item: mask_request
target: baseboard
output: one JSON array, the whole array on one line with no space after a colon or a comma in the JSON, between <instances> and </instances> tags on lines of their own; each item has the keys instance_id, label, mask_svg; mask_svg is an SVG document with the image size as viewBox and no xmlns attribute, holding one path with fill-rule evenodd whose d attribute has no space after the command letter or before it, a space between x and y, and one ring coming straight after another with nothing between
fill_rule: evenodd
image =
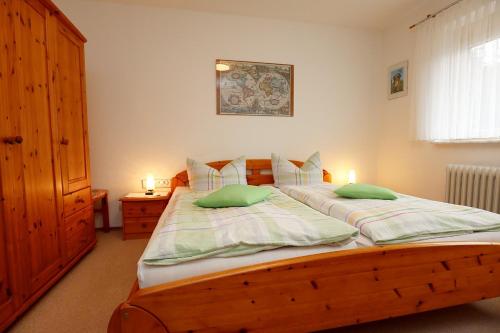
<instances>
[{"instance_id":1,"label":"baseboard","mask_svg":"<svg viewBox=\"0 0 500 333\"><path fill-rule=\"evenodd\" d=\"M111 229L109 230L115 230L122 229L122 226L114 226L109 228ZM96 230L101 231L105 230L104 229L103 227L99 227L97 228L96 229Z\"/></svg>"}]
</instances>

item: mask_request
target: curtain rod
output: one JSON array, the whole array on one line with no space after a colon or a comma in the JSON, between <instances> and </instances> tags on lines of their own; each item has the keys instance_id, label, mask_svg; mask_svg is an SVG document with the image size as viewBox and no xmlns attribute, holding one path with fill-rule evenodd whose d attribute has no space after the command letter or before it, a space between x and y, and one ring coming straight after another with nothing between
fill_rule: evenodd
<instances>
[{"instance_id":1,"label":"curtain rod","mask_svg":"<svg viewBox=\"0 0 500 333\"><path fill-rule=\"evenodd\" d=\"M463 1L464 0L456 0L445 7L437 11L432 14L428 14L425 18L410 26L409 29L412 29L426 21L430 19L434 18L439 14L446 10Z\"/></svg>"}]
</instances>

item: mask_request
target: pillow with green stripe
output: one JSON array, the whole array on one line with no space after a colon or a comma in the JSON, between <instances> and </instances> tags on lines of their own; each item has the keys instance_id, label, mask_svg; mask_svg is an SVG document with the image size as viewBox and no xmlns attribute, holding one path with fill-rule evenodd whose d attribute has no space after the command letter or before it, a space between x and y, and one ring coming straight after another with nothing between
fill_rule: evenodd
<instances>
[{"instance_id":1,"label":"pillow with green stripe","mask_svg":"<svg viewBox=\"0 0 500 333\"><path fill-rule=\"evenodd\" d=\"M189 181L189 185L191 189L199 191L221 189L224 185L235 184L247 184L246 173L246 158L243 156L231 161L219 170L216 169L209 166L204 163L188 158L187 161L187 172Z\"/></svg>"},{"instance_id":2,"label":"pillow with green stripe","mask_svg":"<svg viewBox=\"0 0 500 333\"><path fill-rule=\"evenodd\" d=\"M371 199L394 200L398 198L395 193L389 189L368 184L348 184L339 188L334 191L338 196L355 199Z\"/></svg>"},{"instance_id":3,"label":"pillow with green stripe","mask_svg":"<svg viewBox=\"0 0 500 333\"><path fill-rule=\"evenodd\" d=\"M272 153L271 157L272 165L272 169L275 186L279 187L283 185L306 185L321 184L323 181L323 171L321 164L320 153L316 152L308 158L300 168L288 160L276 154Z\"/></svg>"},{"instance_id":4,"label":"pillow with green stripe","mask_svg":"<svg viewBox=\"0 0 500 333\"><path fill-rule=\"evenodd\" d=\"M271 189L263 187L248 185L233 184L231 185L227 185L220 189L194 202L194 204L200 207L207 208L243 207L249 206L264 200L271 194Z\"/></svg>"}]
</instances>

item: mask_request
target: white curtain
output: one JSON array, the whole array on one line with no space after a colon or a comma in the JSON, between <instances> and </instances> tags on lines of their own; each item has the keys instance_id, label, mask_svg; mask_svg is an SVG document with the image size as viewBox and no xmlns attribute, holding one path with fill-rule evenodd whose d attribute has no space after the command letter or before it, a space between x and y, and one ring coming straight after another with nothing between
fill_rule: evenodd
<instances>
[{"instance_id":1,"label":"white curtain","mask_svg":"<svg viewBox=\"0 0 500 333\"><path fill-rule=\"evenodd\" d=\"M413 101L416 124L416 136L418 140L441 142L500 141L500 0L464 0L461 2L422 24L416 27L416 43L414 67L415 79L415 94Z\"/></svg>"}]
</instances>

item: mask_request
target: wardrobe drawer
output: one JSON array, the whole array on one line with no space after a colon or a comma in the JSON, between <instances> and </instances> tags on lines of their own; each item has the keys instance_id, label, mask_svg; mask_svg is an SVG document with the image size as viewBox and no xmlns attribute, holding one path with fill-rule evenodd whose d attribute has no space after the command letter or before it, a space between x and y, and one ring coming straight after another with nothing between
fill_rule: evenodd
<instances>
[{"instance_id":1,"label":"wardrobe drawer","mask_svg":"<svg viewBox=\"0 0 500 333\"><path fill-rule=\"evenodd\" d=\"M156 226L159 219L158 217L145 217L143 218L128 218L124 219L124 223L123 227L126 234L133 233L152 233Z\"/></svg>"},{"instance_id":2,"label":"wardrobe drawer","mask_svg":"<svg viewBox=\"0 0 500 333\"><path fill-rule=\"evenodd\" d=\"M92 206L75 214L70 217L65 219L65 237L66 257L71 258L78 254L81 250L91 242L93 238L93 231L94 227L93 216L93 211Z\"/></svg>"},{"instance_id":3,"label":"wardrobe drawer","mask_svg":"<svg viewBox=\"0 0 500 333\"><path fill-rule=\"evenodd\" d=\"M138 202L123 202L123 218L132 217L159 217L163 212L167 204L167 201L160 201Z\"/></svg>"},{"instance_id":4,"label":"wardrobe drawer","mask_svg":"<svg viewBox=\"0 0 500 333\"><path fill-rule=\"evenodd\" d=\"M91 195L91 191L90 187L83 189L64 196L64 216L68 216L92 204Z\"/></svg>"}]
</instances>

